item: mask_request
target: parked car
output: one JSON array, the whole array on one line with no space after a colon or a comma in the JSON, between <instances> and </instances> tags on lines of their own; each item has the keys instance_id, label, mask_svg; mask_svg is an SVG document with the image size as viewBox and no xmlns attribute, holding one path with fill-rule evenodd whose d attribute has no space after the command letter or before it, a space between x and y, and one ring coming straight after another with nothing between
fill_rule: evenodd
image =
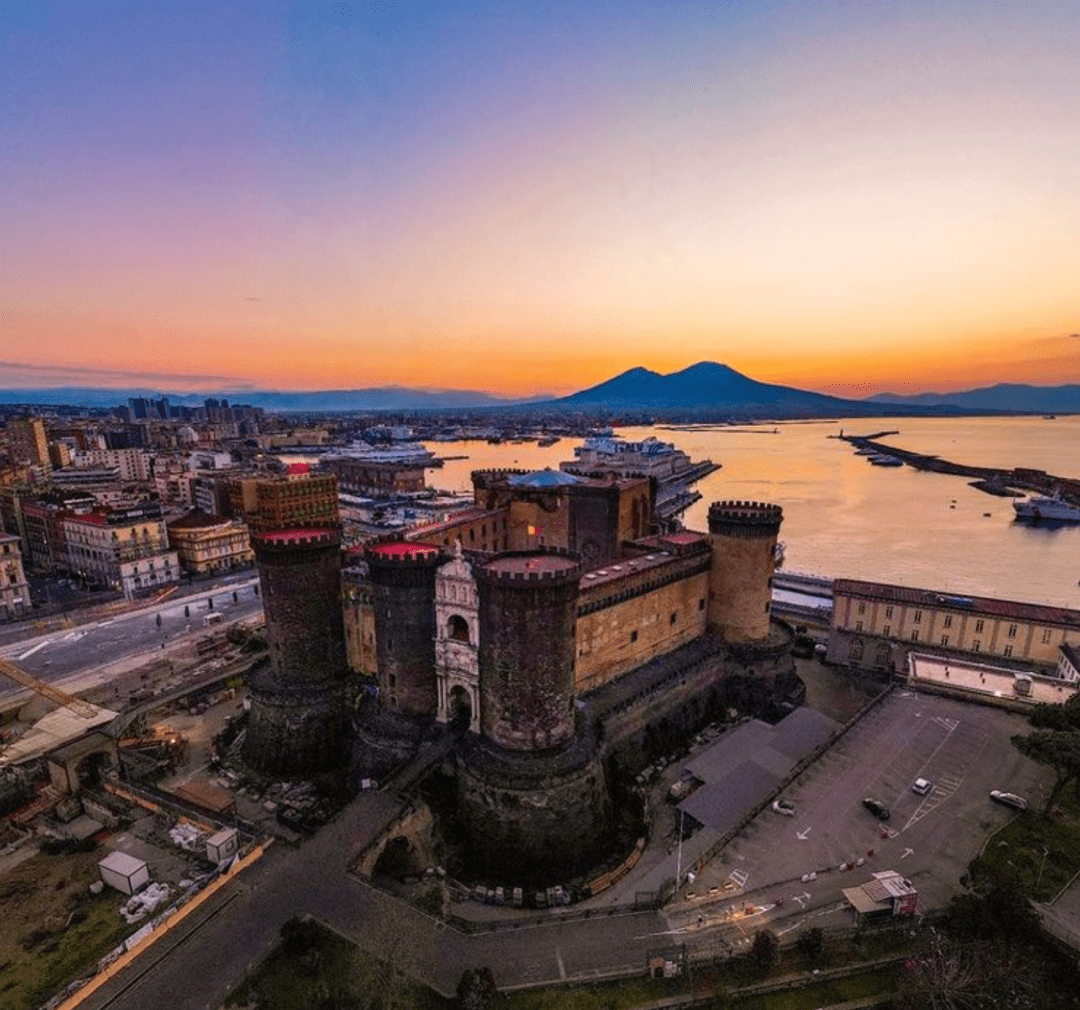
<instances>
[{"instance_id":1,"label":"parked car","mask_svg":"<svg viewBox=\"0 0 1080 1010\"><path fill-rule=\"evenodd\" d=\"M795 806L789 801L778 798L772 802L771 807L773 811L786 816L795 816Z\"/></svg>"},{"instance_id":2,"label":"parked car","mask_svg":"<svg viewBox=\"0 0 1080 1010\"><path fill-rule=\"evenodd\" d=\"M1028 810L1028 801L1024 798L1015 794L998 790L991 790L989 794L991 799L997 802L1021 811Z\"/></svg>"},{"instance_id":3,"label":"parked car","mask_svg":"<svg viewBox=\"0 0 1080 1010\"><path fill-rule=\"evenodd\" d=\"M912 786L912 791L918 795L927 795L931 790L932 786L930 781L919 776L914 782Z\"/></svg>"},{"instance_id":4,"label":"parked car","mask_svg":"<svg viewBox=\"0 0 1080 1010\"><path fill-rule=\"evenodd\" d=\"M880 820L885 821L889 820L890 816L890 809L878 800L873 798L867 797L862 802L863 806Z\"/></svg>"}]
</instances>

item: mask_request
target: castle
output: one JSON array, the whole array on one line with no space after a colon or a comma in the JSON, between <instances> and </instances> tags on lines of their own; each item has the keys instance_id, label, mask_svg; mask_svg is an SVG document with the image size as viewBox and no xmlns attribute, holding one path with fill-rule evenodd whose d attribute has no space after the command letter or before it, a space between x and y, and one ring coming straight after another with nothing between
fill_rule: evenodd
<instances>
[{"instance_id":1,"label":"castle","mask_svg":"<svg viewBox=\"0 0 1080 1010\"><path fill-rule=\"evenodd\" d=\"M251 682L252 708L245 749L250 762L272 774L307 773L345 761L345 683L349 664L371 678L362 711L352 717L352 760L365 774L381 774L410 757L435 726L447 723L459 732L454 748L458 818L482 869L521 864L552 875L588 865L602 854L613 817L605 761L620 737L708 692L734 667L759 675L790 645L770 619L771 583L782 510L773 504L719 501L708 510L708 533L657 529L654 519L656 481L643 477L590 477L556 471L475 471L474 506L396 538L379 540L342 555L337 530L320 528L265 532L252 538L264 593L270 657Z\"/></svg>"}]
</instances>

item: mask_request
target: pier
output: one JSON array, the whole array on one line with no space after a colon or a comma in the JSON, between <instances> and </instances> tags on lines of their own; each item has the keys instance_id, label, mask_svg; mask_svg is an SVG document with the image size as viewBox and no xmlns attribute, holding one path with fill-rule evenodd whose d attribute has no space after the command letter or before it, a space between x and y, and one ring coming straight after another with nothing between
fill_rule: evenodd
<instances>
[{"instance_id":1,"label":"pier","mask_svg":"<svg viewBox=\"0 0 1080 1010\"><path fill-rule=\"evenodd\" d=\"M838 436L856 448L866 448L880 454L893 457L916 469L970 478L970 485L987 493L1005 497L1015 496L1019 491L1046 494L1060 493L1065 500L1080 504L1080 480L1051 474L1038 470L1019 467L1011 469L971 466L943 459L938 456L919 453L899 448L879 441L881 437L900 433L895 431L878 433L868 436L844 435Z\"/></svg>"}]
</instances>

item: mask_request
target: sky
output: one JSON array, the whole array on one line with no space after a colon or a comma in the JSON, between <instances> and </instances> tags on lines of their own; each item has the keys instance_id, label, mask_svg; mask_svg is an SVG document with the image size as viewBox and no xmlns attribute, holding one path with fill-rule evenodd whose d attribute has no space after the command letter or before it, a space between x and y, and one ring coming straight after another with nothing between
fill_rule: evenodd
<instances>
[{"instance_id":1,"label":"sky","mask_svg":"<svg viewBox=\"0 0 1080 1010\"><path fill-rule=\"evenodd\" d=\"M501 394L570 393L638 365L669 373L701 360L721 361L756 379L847 396L969 388L999 382L1080 383L1080 6L1075 0L779 2L557 2L153 4L0 2L0 386L155 385L163 391L352 388L393 385L478 389Z\"/></svg>"}]
</instances>

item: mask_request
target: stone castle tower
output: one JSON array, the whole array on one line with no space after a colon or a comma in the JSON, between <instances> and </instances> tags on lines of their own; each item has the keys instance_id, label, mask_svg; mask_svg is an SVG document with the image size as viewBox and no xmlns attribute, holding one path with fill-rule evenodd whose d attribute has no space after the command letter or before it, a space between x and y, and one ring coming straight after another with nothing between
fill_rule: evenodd
<instances>
[{"instance_id":1,"label":"stone castle tower","mask_svg":"<svg viewBox=\"0 0 1080 1010\"><path fill-rule=\"evenodd\" d=\"M737 644L761 642L769 637L772 583L777 539L783 515L778 505L755 502L728 501L712 503L707 514L712 553L712 563L709 581L708 623L725 641Z\"/></svg>"},{"instance_id":2,"label":"stone castle tower","mask_svg":"<svg viewBox=\"0 0 1080 1010\"><path fill-rule=\"evenodd\" d=\"M331 528L270 531L252 537L260 579L269 648L269 661L253 672L251 679L251 711L244 748L245 757L255 767L269 774L305 774L330 768L341 757L344 725L344 681L346 665L341 593L340 532Z\"/></svg>"},{"instance_id":3,"label":"stone castle tower","mask_svg":"<svg viewBox=\"0 0 1080 1010\"><path fill-rule=\"evenodd\" d=\"M523 875L564 875L589 865L600 851L610 819L610 806L598 742L575 721L574 678L576 608L581 567L577 557L557 550L504 553L476 567L480 621L479 669L481 737L469 739L459 754L459 814L477 861L488 873L503 874L516 866Z\"/></svg>"}]
</instances>

